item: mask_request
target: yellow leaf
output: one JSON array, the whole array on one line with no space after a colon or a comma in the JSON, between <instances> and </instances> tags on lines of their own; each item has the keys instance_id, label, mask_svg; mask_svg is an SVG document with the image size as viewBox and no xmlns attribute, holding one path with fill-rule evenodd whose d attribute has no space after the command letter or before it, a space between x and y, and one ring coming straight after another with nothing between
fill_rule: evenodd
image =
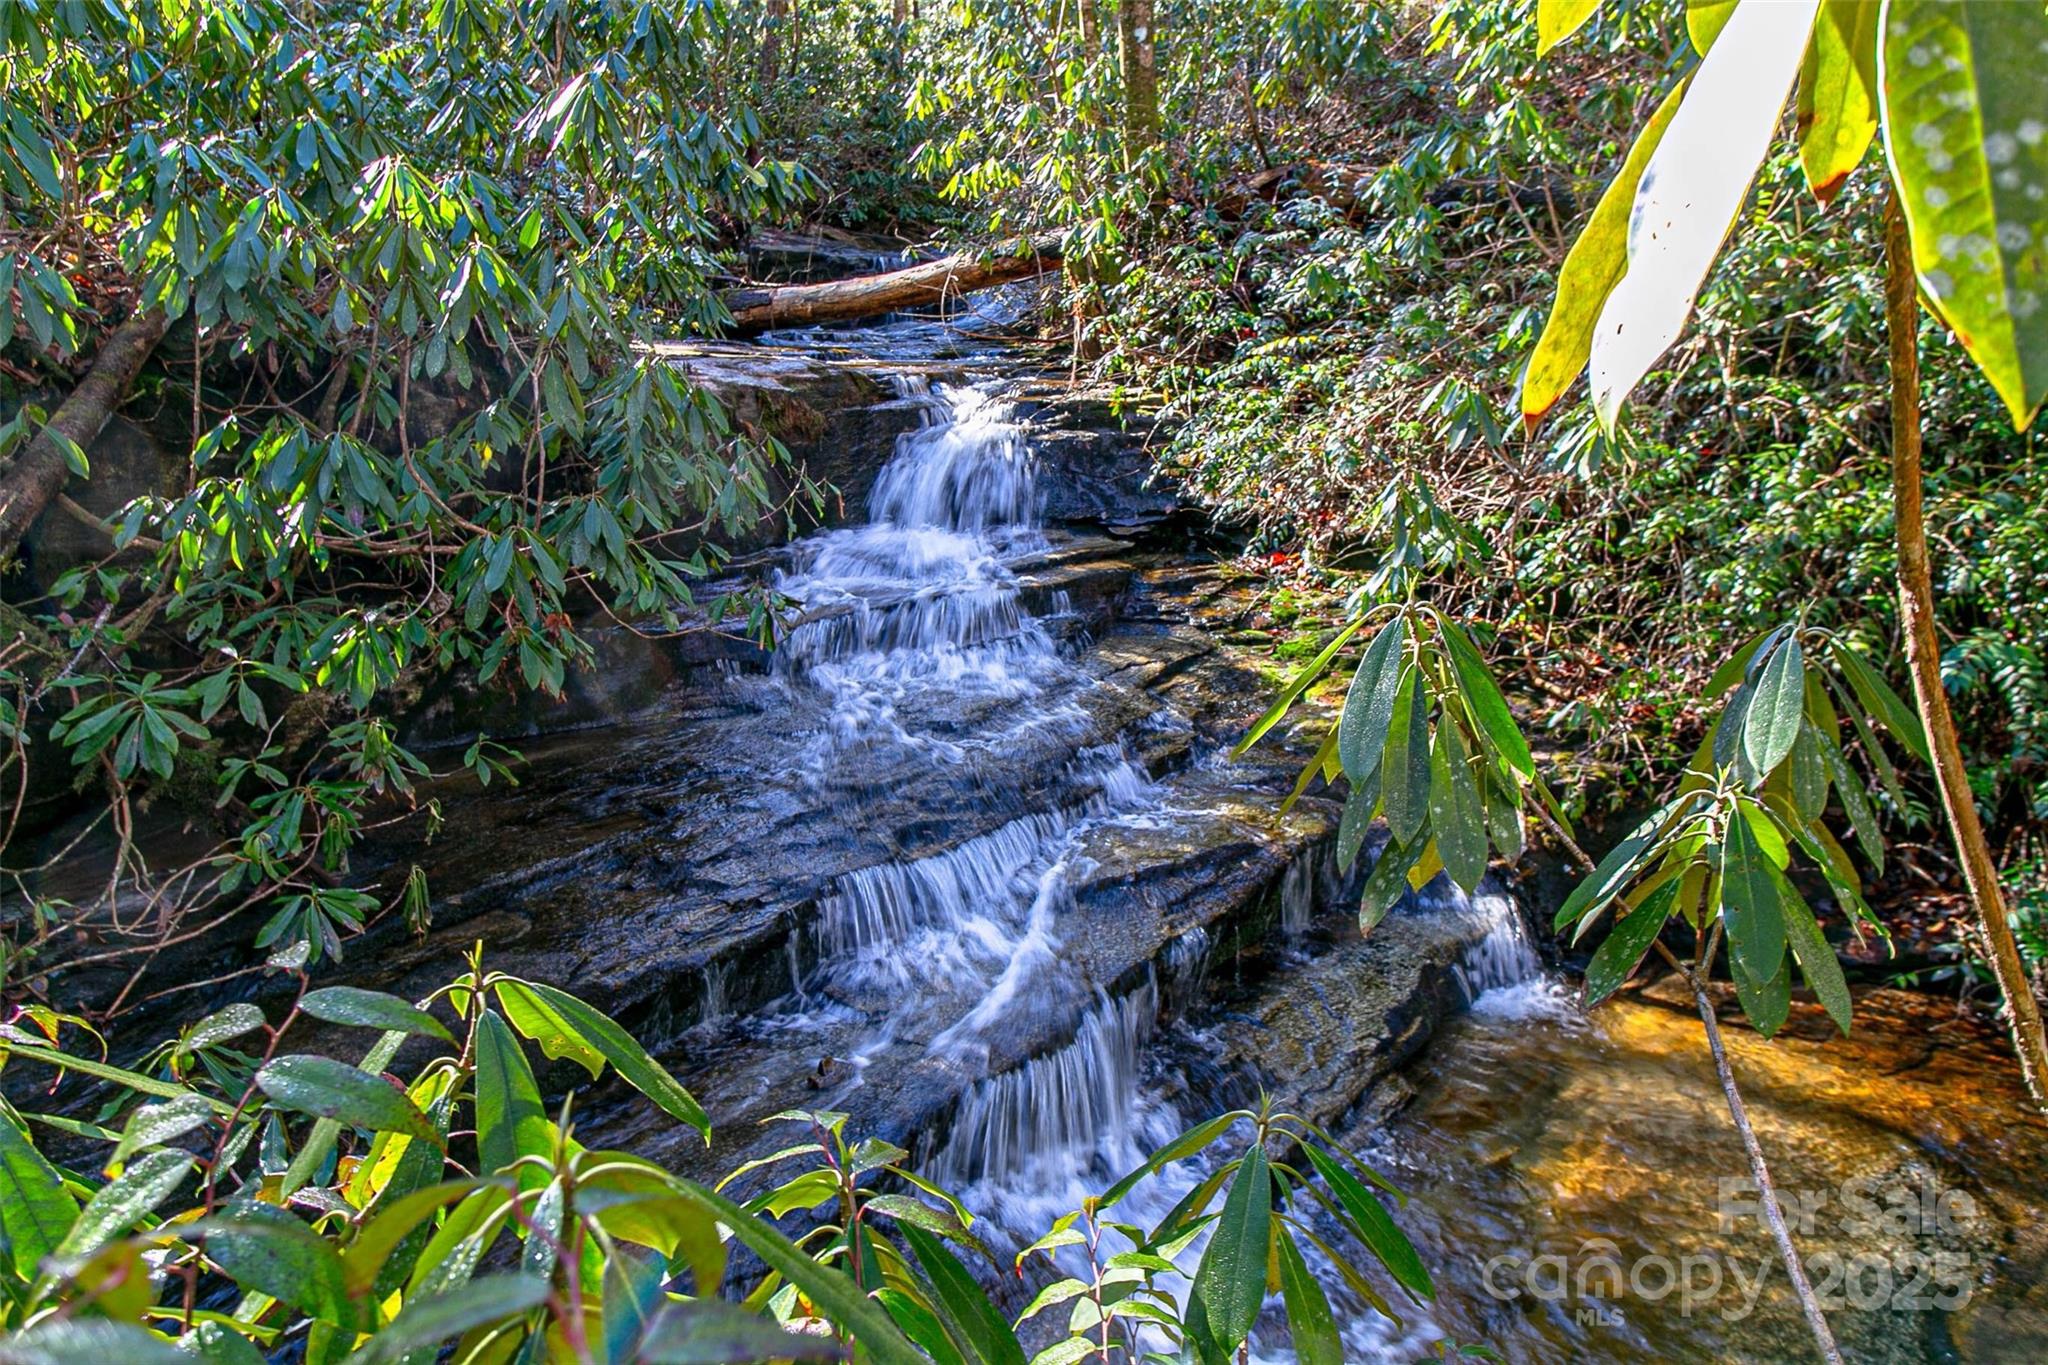
<instances>
[{"instance_id":1,"label":"yellow leaf","mask_svg":"<svg viewBox=\"0 0 2048 1365\"><path fill-rule=\"evenodd\" d=\"M1686 14L1688 35L1696 52L1703 57L1708 53L1719 34L1732 16L1739 0L1688 0Z\"/></svg>"},{"instance_id":2,"label":"yellow leaf","mask_svg":"<svg viewBox=\"0 0 2048 1365\"><path fill-rule=\"evenodd\" d=\"M1830 203L1867 151L1878 129L1877 59L1880 0L1824 0L1800 75L1796 106L1802 166L1811 190L1823 204Z\"/></svg>"},{"instance_id":3,"label":"yellow leaf","mask_svg":"<svg viewBox=\"0 0 2048 1365\"><path fill-rule=\"evenodd\" d=\"M1431 839L1416 862L1406 873L1409 886L1418 893L1444 869L1436 840Z\"/></svg>"},{"instance_id":4,"label":"yellow leaf","mask_svg":"<svg viewBox=\"0 0 2048 1365\"><path fill-rule=\"evenodd\" d=\"M1682 333L1700 289L1744 201L1789 97L1816 15L1818 0L1739 4L1691 81L1686 95L1643 173L1629 221L1627 270L1607 298L1594 333L1589 363L1591 393L1604 428L1612 431L1624 400Z\"/></svg>"},{"instance_id":5,"label":"yellow leaf","mask_svg":"<svg viewBox=\"0 0 2048 1365\"><path fill-rule=\"evenodd\" d=\"M1537 15L1538 37L1538 55L1543 55L1585 24L1597 10L1601 0L1538 0Z\"/></svg>"},{"instance_id":6,"label":"yellow leaf","mask_svg":"<svg viewBox=\"0 0 2048 1365\"><path fill-rule=\"evenodd\" d=\"M1561 271L1555 303L1525 372L1520 399L1525 426L1532 431L1586 366L1595 324L1609 293L1625 272L1628 220L1641 174L1683 96L1687 84L1683 80L1669 92L1640 134L1567 256Z\"/></svg>"}]
</instances>

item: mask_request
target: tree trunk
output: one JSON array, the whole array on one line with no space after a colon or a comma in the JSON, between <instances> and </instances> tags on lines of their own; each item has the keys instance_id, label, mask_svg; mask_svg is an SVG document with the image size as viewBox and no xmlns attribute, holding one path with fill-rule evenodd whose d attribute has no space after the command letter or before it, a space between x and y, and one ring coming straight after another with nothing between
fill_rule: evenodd
<instances>
[{"instance_id":1,"label":"tree trunk","mask_svg":"<svg viewBox=\"0 0 2048 1365\"><path fill-rule=\"evenodd\" d=\"M1090 364L1100 358L1102 348L1093 328L1093 321L1099 314L1099 301L1094 290L1096 277L1092 262L1071 259L1067 262L1066 282L1069 295L1073 367L1076 373L1082 364ZM1078 0L1079 50L1091 82L1102 51L1101 0ZM1094 110L1091 104L1083 112L1083 123L1092 128L1095 124Z\"/></svg>"},{"instance_id":2,"label":"tree trunk","mask_svg":"<svg viewBox=\"0 0 2048 1365\"><path fill-rule=\"evenodd\" d=\"M1161 133L1158 105L1153 0L1119 0L1119 35L1124 87L1125 160L1127 169L1158 142Z\"/></svg>"},{"instance_id":3,"label":"tree trunk","mask_svg":"<svg viewBox=\"0 0 2048 1365\"><path fill-rule=\"evenodd\" d=\"M773 85L779 73L779 61L782 32L789 20L788 0L767 0L764 26L758 58L757 75L760 84L765 88Z\"/></svg>"},{"instance_id":4,"label":"tree trunk","mask_svg":"<svg viewBox=\"0 0 2048 1365\"><path fill-rule=\"evenodd\" d=\"M1977 921L1976 929L2000 990L2023 1077L2036 1103L2048 1110L2048 1048L2040 1008L2018 952L1998 876L1967 777L1955 725L1940 674L1940 647L1935 628L1930 556L1923 517L1921 463L1920 399L1917 353L1918 300L1907 225L1894 187L1888 196L1885 224L1887 329L1889 334L1894 497L1902 628L1920 716L1926 731L1941 800L1955 841Z\"/></svg>"},{"instance_id":5,"label":"tree trunk","mask_svg":"<svg viewBox=\"0 0 2048 1365\"><path fill-rule=\"evenodd\" d=\"M0 558L13 552L45 507L61 492L71 473L66 453L72 445L82 449L91 445L119 405L164 333L169 321L160 310L150 309L130 317L103 342L89 372L52 415L0 481Z\"/></svg>"},{"instance_id":6,"label":"tree trunk","mask_svg":"<svg viewBox=\"0 0 2048 1365\"><path fill-rule=\"evenodd\" d=\"M857 320L897 310L941 304L970 291L1028 278L1059 266L1059 246L1056 237L1015 243L1010 250L992 254L958 254L889 272L815 284L751 287L727 291L722 299L734 318L732 331L745 334L774 328L824 322Z\"/></svg>"}]
</instances>

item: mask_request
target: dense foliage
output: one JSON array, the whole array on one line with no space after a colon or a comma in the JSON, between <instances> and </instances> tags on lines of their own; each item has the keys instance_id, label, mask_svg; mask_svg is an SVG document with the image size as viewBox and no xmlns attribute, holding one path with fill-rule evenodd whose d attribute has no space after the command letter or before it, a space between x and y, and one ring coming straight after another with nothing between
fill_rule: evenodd
<instances>
[{"instance_id":1,"label":"dense foliage","mask_svg":"<svg viewBox=\"0 0 2048 1365\"><path fill-rule=\"evenodd\" d=\"M1362 927L1441 870L1468 889L1536 814L1578 858L1570 814L1655 805L1563 907L1559 929L1612 925L1588 970L1596 1000L1657 951L1698 991L1721 959L1761 1032L1783 1024L1794 968L1846 1029L1848 988L1806 891L1823 886L1843 922L1884 930L1864 894L1892 833L1935 816L1984 808L2036 976L2048 951L2048 513L2030 424L2048 384L2038 307L2045 280L2039 7L1852 0L1445 0L1424 8L1311 0L954 0L954 4L527 0L17 0L0 12L0 624L0 971L8 1056L111 1085L102 1113L0 1114L7 1348L22 1359L149 1358L170 1338L224 1361L271 1350L485 1360L730 1355L1021 1360L1024 1347L955 1253L980 1254L964 1208L832 1113L790 1115L810 1136L770 1162L778 1185L745 1205L626 1155L581 1149L566 1107L551 1122L517 1036L627 1082L683 1123L706 1124L694 1101L614 1023L554 986L473 972L419 1004L310 982L373 917L431 918L418 871L366 885L350 856L373 827L438 821L399 721L431 685L558 694L602 627L714 626L694 590L785 496L773 437L741 428L648 345L731 322L718 292L750 231L805 222L970 242L1021 231L1058 241L1074 366L1171 418L1162 467L1241 538L1300 673L1247 744L1332 671L1352 677L1340 719L1301 781L1345 782L1344 861L1380 816L1393 836L1366 883ZM1067 1309L1048 1360L1111 1359L1143 1340L1227 1360L1274 1291L1305 1360L1342 1354L1302 1248L1316 1205L1418 1298L1429 1279L1348 1157L1294 1115L1225 1114L1165 1149L1154 1166L1230 1141L1192 1198L1151 1229L1116 1222L1120 1183L1035 1245L1061 1272L1023 1320ZM299 987L283 1018L231 1005L126 1068L77 1040L129 1007L164 949L231 933L246 948L226 979L281 970ZM1901 336L1914 357L1944 636L1913 708L1885 679L1914 625L1897 474ZM119 507L85 506L102 478L84 447L116 411L176 453ZM360 1066L282 1046L308 1019L381 1030ZM1940 682L1958 709L1973 793L1886 752L1941 763ZM1505 694L1527 699L1576 759L1544 777ZM166 805L205 836L166 863L138 832ZM732 1240L764 1264L742 1310L717 1300ZM91 534L82 564L23 533L38 515ZM483 782L509 777L515 755L481 737L461 760ZM396 1088L381 1078L409 1036L445 1045ZM496 1244L519 1271L472 1279ZM1186 1287L1171 1258L1206 1235Z\"/></svg>"},{"instance_id":2,"label":"dense foliage","mask_svg":"<svg viewBox=\"0 0 2048 1365\"><path fill-rule=\"evenodd\" d=\"M709 533L752 527L771 498L767 448L735 432L718 405L639 345L678 324L716 321L711 248L730 223L777 212L808 183L798 168L754 153L755 116L711 100L719 16L698 6L239 3L11 5L0 25L0 89L10 113L1 169L12 227L0 290L0 339L55 374L124 314L167 320L157 400L189 428L189 461L106 529L105 559L53 575L24 564L21 604L46 622L1 644L11 836L39 745L60 745L104 796L117 869L95 902L57 903L11 858L9 892L31 903L5 975L48 971L51 932L78 919L105 927L116 943L88 957L123 966L148 960L126 922L133 905L151 908L151 943L260 905L271 918L258 943L307 941L318 958L383 907L425 914L417 883L373 896L344 876L374 797L408 793L426 765L396 742L391 712L448 669L553 693L589 654L584 628L613 614L672 621L717 548ZM221 810L227 838L191 864L152 868L131 843L135 798L155 787ZM17 449L38 429L32 402L3 431ZM501 756L478 745L466 761L487 777Z\"/></svg>"},{"instance_id":3,"label":"dense foliage","mask_svg":"<svg viewBox=\"0 0 2048 1365\"><path fill-rule=\"evenodd\" d=\"M1310 1121L1268 1110L1227 1112L1194 1126L1017 1255L1044 1285L1014 1323L994 1305L969 1265L997 1266L962 1204L906 1167L908 1152L883 1141L848 1137L843 1113L788 1112L792 1144L706 1187L630 1153L587 1148L575 1138L573 1090L551 1120L521 1038L602 1078L608 1071L709 1141L710 1121L694 1099L615 1022L574 996L548 985L473 968L420 1002L349 987L308 988L301 950L271 965L298 978L292 1004L274 1023L252 1004L232 1005L184 1029L133 1070L108 1064L84 1021L39 1008L4 1026L2 1061L105 1083L110 1096L90 1120L0 1106L0 1362L256 1362L286 1350L309 1362L398 1360L644 1362L776 1360L969 1361L1023 1365L1029 1339L1041 1365L1096 1359L1231 1360L1262 1311L1272 1264L1300 1359L1336 1363L1343 1354L1328 1298L1303 1259L1305 1241L1371 1304L1391 1312L1355 1258L1363 1254L1409 1298L1431 1297L1431 1278L1381 1201L1393 1191ZM1119 1203L1151 1174L1191 1160L1204 1175L1154 1227L1122 1221ZM358 1062L283 1050L287 1039L319 1024L375 1035ZM719 1297L735 1255L759 1261L742 1303ZM78 1170L47 1158L31 1124L78 1152ZM402 1052L427 1059L388 1080ZM777 1225L807 1219L795 1240Z\"/></svg>"}]
</instances>

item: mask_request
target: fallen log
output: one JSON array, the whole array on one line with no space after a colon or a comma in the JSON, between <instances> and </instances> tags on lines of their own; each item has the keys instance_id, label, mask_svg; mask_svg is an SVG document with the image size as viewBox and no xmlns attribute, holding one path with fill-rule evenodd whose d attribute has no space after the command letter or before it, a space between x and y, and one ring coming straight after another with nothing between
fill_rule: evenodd
<instances>
[{"instance_id":1,"label":"fallen log","mask_svg":"<svg viewBox=\"0 0 2048 1365\"><path fill-rule=\"evenodd\" d=\"M168 320L159 309L147 309L129 318L102 343L86 376L65 399L0 480L0 558L13 553L43 510L61 493L71 473L67 452L72 445L82 450L92 444L125 397L134 380L164 334Z\"/></svg>"},{"instance_id":2,"label":"fallen log","mask_svg":"<svg viewBox=\"0 0 2048 1365\"><path fill-rule=\"evenodd\" d=\"M1046 237L1014 244L1011 250L988 253L961 253L881 273L810 284L747 287L726 291L722 298L733 319L732 331L745 335L769 329L836 321L851 321L900 310L939 305L971 291L1020 280L1058 268L1060 259L1058 238Z\"/></svg>"}]
</instances>

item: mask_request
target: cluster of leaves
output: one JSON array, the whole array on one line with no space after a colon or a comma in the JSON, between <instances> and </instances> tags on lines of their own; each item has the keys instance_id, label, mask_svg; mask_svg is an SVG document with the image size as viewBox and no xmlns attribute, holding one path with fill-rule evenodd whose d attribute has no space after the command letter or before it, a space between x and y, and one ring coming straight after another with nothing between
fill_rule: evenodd
<instances>
[{"instance_id":1,"label":"cluster of leaves","mask_svg":"<svg viewBox=\"0 0 2048 1365\"><path fill-rule=\"evenodd\" d=\"M1338 866L1346 871L1357 858L1373 820L1384 817L1390 841L1378 852L1361 894L1360 926L1369 933L1407 890L1418 890L1442 872L1468 892L1476 888L1489 863L1489 849L1512 863L1523 852L1525 792L1533 790L1553 821L1569 830L1564 813L1536 770L1533 754L1486 663L1465 630L1433 607L1410 605L1365 611L1340 630L1319 655L1300 671L1236 747L1240 754L1270 731L1329 668L1353 636L1383 617L1357 664L1339 718L1302 772L1288 805L1319 775L1333 786L1340 774L1349 784L1337 839Z\"/></svg>"},{"instance_id":2,"label":"cluster of leaves","mask_svg":"<svg viewBox=\"0 0 2048 1365\"><path fill-rule=\"evenodd\" d=\"M672 1117L711 1137L697 1101L616 1022L564 990L482 969L479 955L468 972L417 1003L349 986L309 989L300 963L284 959L300 989L275 1025L255 1005L232 1005L191 1026L131 1070L60 1042L81 1021L31 1006L0 1029L0 1060L108 1082L111 1096L94 1118L0 1110L1 1361L259 1362L284 1348L323 1361L452 1360L630 1362L855 1359L1024 1364L1019 1327L1051 1305L1077 1299L1068 1336L1037 1353L1041 1365L1132 1357L1145 1330L1196 1342L1202 1360L1227 1360L1247 1336L1269 1289L1282 1293L1303 1360L1341 1360L1330 1304L1304 1263L1297 1237L1319 1247L1365 1301L1385 1307L1369 1280L1305 1221L1303 1207L1320 1206L1412 1296L1430 1297L1430 1278L1371 1185L1393 1192L1317 1127L1284 1114L1233 1112L1194 1126L1018 1259L1082 1243L1074 1218L1087 1218L1093 1281L1057 1281L1013 1325L952 1247L995 1265L962 1204L909 1169L902 1148L844 1136L845 1114L800 1112L776 1116L809 1127L811 1139L739 1168L713 1190L625 1152L589 1149L575 1138L568 1100L551 1120L520 1038L599 1077L609 1069ZM1150 1232L1101 1218L1146 1177L1221 1143L1247 1120L1252 1137ZM376 1032L358 1065L281 1046L303 1019ZM1177 1254L1207 1232L1184 1322L1176 1303ZM762 1267L743 1300L721 1298L735 1243ZM50 1129L99 1169L71 1169L49 1159L28 1125ZM723 1191L730 1182L782 1166L785 1179L742 1204ZM402 1083L387 1073L407 1043L437 1053ZM776 1224L802 1212L811 1226L793 1241ZM1306 1168L1268 1158L1268 1147L1302 1150ZM1129 1238L1131 1250L1107 1255L1104 1228Z\"/></svg>"},{"instance_id":3,"label":"cluster of leaves","mask_svg":"<svg viewBox=\"0 0 2048 1365\"><path fill-rule=\"evenodd\" d=\"M1081 1209L1062 1216L1048 1233L1017 1255L1019 1272L1035 1256L1058 1260L1068 1247L1084 1249L1086 1278L1068 1275L1047 1284L1025 1311L1020 1322L1068 1303L1068 1343L1040 1354L1042 1365L1110 1357L1118 1338L1141 1340L1148 1329L1174 1349L1146 1352L1136 1358L1162 1365L1192 1356L1207 1365L1241 1359L1269 1294L1280 1294L1296 1358L1311 1365L1337 1365L1345 1359L1343 1341L1327 1295L1303 1256L1302 1241L1315 1248L1363 1303L1398 1321L1391 1307L1354 1262L1311 1221L1318 1210L1341 1230L1344 1241L1364 1248L1407 1297L1420 1304L1435 1299L1430 1273L1389 1215L1382 1197L1400 1194L1311 1120L1262 1105L1258 1110L1233 1110L1191 1127ZM1217 1163L1150 1229L1115 1219L1114 1210L1146 1177L1221 1144L1245 1124L1252 1138L1235 1157ZM1206 1233L1207 1239L1183 1297L1174 1291L1182 1272L1177 1258ZM1104 1234L1115 1233L1130 1249L1113 1251ZM1269 1153L1300 1154L1291 1163Z\"/></svg>"},{"instance_id":4,"label":"cluster of leaves","mask_svg":"<svg viewBox=\"0 0 2048 1365\"><path fill-rule=\"evenodd\" d=\"M1857 866L1823 821L1833 793L1868 863L1881 871L1885 850L1863 782L1844 757L1844 745L1854 741L1897 805L1904 808L1896 774L1876 735L1880 729L1924 762L1928 744L1916 715L1844 638L1823 630L1791 623L1748 642L1729 659L1708 687L1709 699L1729 695L1675 795L1614 847L1558 910L1556 925L1577 940L1613 906L1616 921L1586 970L1588 1002L1604 998L1624 982L1669 921L1684 919L1699 943L1699 963L1708 965L1725 936L1733 980L1745 1011L1764 1037L1776 1033L1789 1015L1791 960L1842 1031L1850 1027L1850 998L1841 967L1812 910L1787 875L1793 849L1806 853L1859 937L1867 927L1889 934L1864 900Z\"/></svg>"},{"instance_id":5,"label":"cluster of leaves","mask_svg":"<svg viewBox=\"0 0 2048 1365\"><path fill-rule=\"evenodd\" d=\"M7 657L9 689L59 720L52 739L106 784L126 882L181 914L214 896L311 908L327 897L373 796L408 792L425 768L376 717L450 669L494 684L555 693L590 653L587 624L608 614L673 622L718 555L711 534L754 527L770 503L775 446L735 431L720 406L645 346L659 332L720 321L712 248L732 224L783 214L812 188L799 167L759 155L755 115L717 94L721 12L695 3L375 0L307 7L278 0L38 3L0 18L0 90L8 108L0 178L11 228L0 289L0 339L66 358L131 308L173 323L162 397L190 408L191 461L116 518L106 559L39 584L68 668L37 679ZM126 844L128 786L190 772L240 831L193 868L151 873ZM7 776L25 784L36 725L8 723ZM331 946L364 906L316 916L302 932ZM482 746L469 764L487 778L503 755ZM47 904L39 923L94 913ZM69 278L116 282L81 299Z\"/></svg>"},{"instance_id":6,"label":"cluster of leaves","mask_svg":"<svg viewBox=\"0 0 2048 1365\"><path fill-rule=\"evenodd\" d=\"M1549 722L1641 781L1677 774L1703 720L1697 693L1728 645L1796 612L1852 635L1866 655L1891 653L1897 628L1886 443L1878 217L1883 187L1867 168L1839 177L1813 130L1770 151L1683 337L1654 367L1648 402L1607 430L1593 404L1555 403L1542 430L1517 440L1515 390L1534 402L1571 379L1556 336L1571 307L1547 308L1562 260L1566 289L1612 286L1617 266L1599 247L1623 251L1632 190L1698 56L1690 43L1627 7L1583 5L1575 41L1538 57L1537 5L1471 0L1438 9L1428 51L1396 45L1390 56L1413 101L1379 100L1322 153L1382 166L1349 220L1311 195L1235 224L1191 220L1126 276L1110 319L1126 343L1110 357L1136 384L1165 390L1182 421L1165 455L1182 486L1248 530L1253 551L1301 551L1280 574L1330 582L1392 536L1382 509L1399 490L1420 486L1489 545L1487 554L1435 555L1422 565L1439 604L1494 623L1556 705ZM1936 562L1952 644L1946 665L1982 797L2007 829L2039 816L2041 727L2012 648L2047 628L2048 564L2038 555L2041 466L2015 438L1999 394L1956 348L1924 347L1925 428L1942 461L1927 474L1928 513L1953 550ZM1831 128L1849 116L1834 43L1860 6L1828 6L1802 77L1810 103L1835 90ZM1528 186L1534 192L1463 214L1444 195L1465 184ZM1573 203L1597 205L1570 253ZM1809 184L1829 187L1828 211L1814 213Z\"/></svg>"},{"instance_id":7,"label":"cluster of leaves","mask_svg":"<svg viewBox=\"0 0 2048 1365\"><path fill-rule=\"evenodd\" d=\"M799 162L813 178L816 196L803 206L806 216L851 228L883 228L906 233L943 224L958 211L941 202L936 187L916 163L915 150L926 129L910 104L914 68L942 59L942 15L927 12L912 22L907 3L896 8L859 2L792 5L775 0L744 0L719 7L730 37L723 45L724 87L745 90L760 119L762 146L777 156Z\"/></svg>"}]
</instances>

